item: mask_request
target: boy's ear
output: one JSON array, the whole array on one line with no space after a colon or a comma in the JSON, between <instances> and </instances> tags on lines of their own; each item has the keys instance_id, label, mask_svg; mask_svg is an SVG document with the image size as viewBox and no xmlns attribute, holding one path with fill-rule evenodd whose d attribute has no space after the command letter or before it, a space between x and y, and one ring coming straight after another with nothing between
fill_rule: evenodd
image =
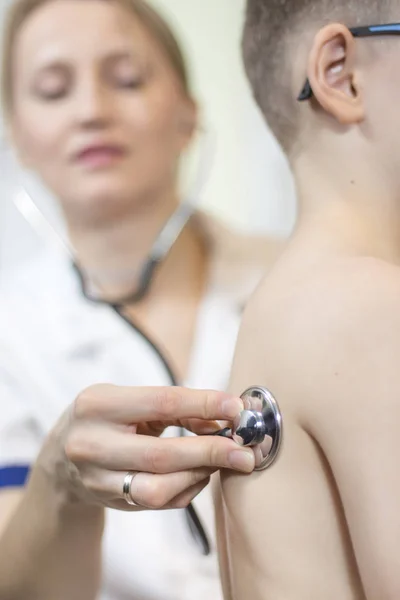
<instances>
[{"instance_id":1,"label":"boy's ear","mask_svg":"<svg viewBox=\"0 0 400 600\"><path fill-rule=\"evenodd\" d=\"M357 69L355 57L356 41L347 27L339 23L335 23L322 28L315 37L308 64L308 77L315 99L326 112L334 117L339 123L347 125L361 122L365 117L365 111L362 90L360 83L360 75Z\"/></svg>"}]
</instances>

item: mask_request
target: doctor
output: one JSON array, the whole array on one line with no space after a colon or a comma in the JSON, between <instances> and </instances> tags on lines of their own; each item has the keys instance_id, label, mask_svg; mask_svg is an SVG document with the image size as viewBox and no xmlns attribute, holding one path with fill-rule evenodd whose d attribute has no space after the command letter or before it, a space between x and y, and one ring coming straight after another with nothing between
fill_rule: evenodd
<instances>
[{"instance_id":1,"label":"doctor","mask_svg":"<svg viewBox=\"0 0 400 600\"><path fill-rule=\"evenodd\" d=\"M93 600L101 588L101 600L191 600L221 597L214 546L211 500L208 492L198 495L214 470L222 466L250 473L255 463L251 451L240 450L229 440L207 437L157 438L167 425L186 426L201 434L216 430L215 419L232 418L240 409L240 401L198 389L225 389L243 304L277 249L276 243L238 238L204 215L182 209L177 184L180 157L190 143L197 125L197 113L181 51L167 24L142 0L17 0L11 10L5 32L2 84L5 116L22 163L37 173L61 204L76 257L75 263L57 254L42 254L2 285L0 320L0 597ZM107 384L87 388L96 381Z\"/></svg>"}]
</instances>

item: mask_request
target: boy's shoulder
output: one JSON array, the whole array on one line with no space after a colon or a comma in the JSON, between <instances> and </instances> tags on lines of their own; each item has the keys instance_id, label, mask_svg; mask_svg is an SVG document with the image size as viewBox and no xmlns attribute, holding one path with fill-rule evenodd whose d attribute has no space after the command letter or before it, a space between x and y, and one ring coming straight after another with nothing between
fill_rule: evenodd
<instances>
[{"instance_id":1,"label":"boy's shoulder","mask_svg":"<svg viewBox=\"0 0 400 600\"><path fill-rule=\"evenodd\" d=\"M313 411L315 403L319 403L327 388L340 390L341 385L351 385L352 376L359 379L364 369L376 362L376 354L380 352L389 356L397 351L400 356L400 268L378 260L369 258L352 258L335 261L322 270L315 270L303 278L287 277L278 271L263 281L246 309L239 338L236 362L244 376L249 371L251 377L268 386L278 395L289 400L289 410Z\"/></svg>"},{"instance_id":2,"label":"boy's shoulder","mask_svg":"<svg viewBox=\"0 0 400 600\"><path fill-rule=\"evenodd\" d=\"M273 324L281 339L300 338L303 342L314 339L318 341L320 335L339 333L341 329L353 331L373 323L372 317L378 317L381 310L390 311L394 319L400 312L400 267L375 258L365 257L354 257L332 261L324 266L309 270L305 276L287 275L280 273L265 277L261 283L248 306L245 317L248 322L255 321L262 332Z\"/></svg>"}]
</instances>

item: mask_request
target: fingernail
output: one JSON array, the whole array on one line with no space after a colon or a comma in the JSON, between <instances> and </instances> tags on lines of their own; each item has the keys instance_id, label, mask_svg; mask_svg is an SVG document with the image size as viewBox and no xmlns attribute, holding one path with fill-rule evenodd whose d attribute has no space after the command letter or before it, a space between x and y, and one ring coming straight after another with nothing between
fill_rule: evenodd
<instances>
[{"instance_id":1,"label":"fingernail","mask_svg":"<svg viewBox=\"0 0 400 600\"><path fill-rule=\"evenodd\" d=\"M239 399L235 398L231 398L224 401L221 408L222 408L223 416L230 420L236 417L240 412L244 410L243 402Z\"/></svg>"},{"instance_id":2,"label":"fingernail","mask_svg":"<svg viewBox=\"0 0 400 600\"><path fill-rule=\"evenodd\" d=\"M253 471L255 466L255 459L253 451L245 451L235 450L230 453L229 457L229 461L233 469L249 473Z\"/></svg>"}]
</instances>

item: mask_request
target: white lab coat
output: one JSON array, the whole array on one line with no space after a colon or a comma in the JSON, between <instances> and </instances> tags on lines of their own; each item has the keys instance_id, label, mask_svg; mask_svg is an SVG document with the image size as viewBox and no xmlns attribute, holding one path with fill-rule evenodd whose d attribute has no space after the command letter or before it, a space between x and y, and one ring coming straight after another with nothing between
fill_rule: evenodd
<instances>
[{"instance_id":1,"label":"white lab coat","mask_svg":"<svg viewBox=\"0 0 400 600\"><path fill-rule=\"evenodd\" d=\"M152 347L108 306L91 303L82 295L78 279L67 257L45 252L2 284L0 303L0 472L7 473L7 467L32 465L46 435L60 415L82 389L94 383L109 383L132 386L169 385L171 381L162 361ZM131 513L108 511L104 539L104 582L102 600L218 600L221 596L215 548L213 514L210 493L206 489L194 503L213 546L211 556L204 557L190 532L184 510ZM226 389L243 303L261 275L266 249L264 241L256 243L230 233L203 216L197 216L199 227L204 231L210 244L213 260L209 287L200 307L188 377L182 384L195 388Z\"/></svg>"}]
</instances>

